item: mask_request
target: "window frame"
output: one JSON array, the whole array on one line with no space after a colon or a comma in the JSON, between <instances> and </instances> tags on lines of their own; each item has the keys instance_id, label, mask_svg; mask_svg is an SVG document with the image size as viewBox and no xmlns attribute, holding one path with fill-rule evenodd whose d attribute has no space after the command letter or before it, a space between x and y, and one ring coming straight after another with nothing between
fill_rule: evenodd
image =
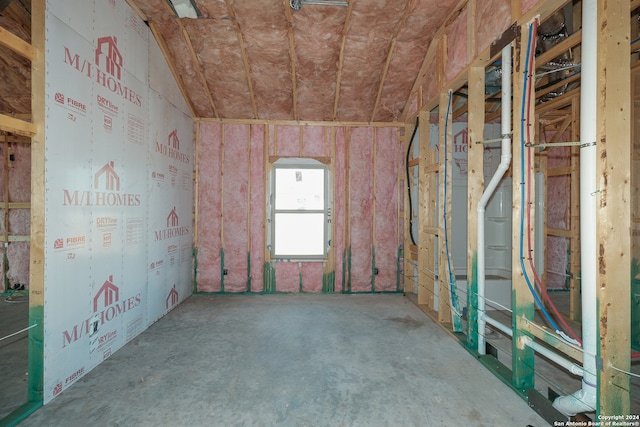
<instances>
[{"instance_id":1,"label":"window frame","mask_svg":"<svg viewBox=\"0 0 640 427\"><path fill-rule=\"evenodd\" d=\"M326 262L330 247L331 219L330 214L331 210L330 171L325 159L294 157L280 157L275 159L271 164L271 170L269 174L269 190L267 219L269 223L267 240L269 252L272 260L303 261L319 261ZM311 170L322 170L324 178L324 205L322 209L311 209L307 210L293 209L276 209L276 177L277 171L282 169ZM319 214L323 214L323 227L322 234L323 238L322 253L314 254L276 253L276 214L285 214L315 215Z\"/></svg>"}]
</instances>

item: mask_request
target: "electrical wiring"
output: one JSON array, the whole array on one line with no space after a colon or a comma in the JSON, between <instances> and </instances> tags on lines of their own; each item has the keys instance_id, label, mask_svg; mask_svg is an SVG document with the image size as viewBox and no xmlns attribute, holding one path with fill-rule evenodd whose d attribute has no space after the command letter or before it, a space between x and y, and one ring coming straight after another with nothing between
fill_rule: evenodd
<instances>
[{"instance_id":1,"label":"electrical wiring","mask_svg":"<svg viewBox=\"0 0 640 427\"><path fill-rule=\"evenodd\" d=\"M529 28L525 63L525 67L521 112L521 146L520 155L522 180L521 181L521 208L519 238L519 251L520 265L526 282L529 289L533 296L536 303L541 310L545 318L556 332L567 342L574 343L574 340L561 330L553 319L549 314L536 292L527 273L524 263L524 244L525 202L525 129L527 125L525 113L525 107L528 103L528 94L527 96L528 81L530 78L529 71L532 54L533 36L533 24L529 24Z\"/></svg>"},{"instance_id":2,"label":"electrical wiring","mask_svg":"<svg viewBox=\"0 0 640 427\"><path fill-rule=\"evenodd\" d=\"M449 247L449 242L447 224L447 173L448 157L447 142L449 115L450 115L453 92L449 89L447 109L445 118L444 135L444 184L443 220L445 239L445 245L449 278L449 298L452 311L458 319L454 319L454 332L460 332L456 326L461 316L457 298L455 274L451 265L451 255Z\"/></svg>"},{"instance_id":3,"label":"electrical wiring","mask_svg":"<svg viewBox=\"0 0 640 427\"><path fill-rule=\"evenodd\" d=\"M531 159L531 149L527 149L527 168L522 170L524 175L526 172L527 180L523 179L526 183L526 187L527 197L525 201L526 209L527 237L528 261L535 281L546 302L548 303L555 315L562 325L564 329L568 331L572 338L569 342L581 345L581 340L573 330L566 322L549 296L542 284L532 259L531 228L531 206L532 204L530 171L532 170ZM525 126L526 130L523 134L523 139L526 133L526 142L531 142L531 101L534 91L533 84L529 84L526 90L528 81L525 81L525 97L526 107ZM528 53L525 79L531 79L534 71L534 65L535 49L528 49ZM530 27L531 36L531 40L536 40L537 34L538 21L534 20ZM563 331L555 328L560 335L563 335Z\"/></svg>"},{"instance_id":4,"label":"electrical wiring","mask_svg":"<svg viewBox=\"0 0 640 427\"><path fill-rule=\"evenodd\" d=\"M405 162L406 174L406 179L408 195L409 211L409 232L411 241L413 245L417 245L414 235L413 230L413 209L411 189L411 185L409 163L409 159L411 151L414 138L418 129L419 123L419 117L416 117L416 120L413 132L408 145Z\"/></svg>"}]
</instances>

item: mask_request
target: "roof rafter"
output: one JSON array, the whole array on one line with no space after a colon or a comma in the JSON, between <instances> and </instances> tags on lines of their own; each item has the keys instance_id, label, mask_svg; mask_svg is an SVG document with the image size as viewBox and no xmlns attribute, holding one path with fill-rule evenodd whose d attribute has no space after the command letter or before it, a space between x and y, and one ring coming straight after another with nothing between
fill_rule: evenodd
<instances>
[{"instance_id":1,"label":"roof rafter","mask_svg":"<svg viewBox=\"0 0 640 427\"><path fill-rule=\"evenodd\" d=\"M297 85L296 66L295 43L293 31L293 19L290 6L289 7L290 1L288 0L283 0L288 26L289 50L289 54L291 63L292 79L293 113L293 117L296 121L299 119L297 111Z\"/></svg>"},{"instance_id":2,"label":"roof rafter","mask_svg":"<svg viewBox=\"0 0 640 427\"><path fill-rule=\"evenodd\" d=\"M233 8L230 3L230 0L225 0L225 4L226 4L229 15L236 29L237 36L242 57L244 64L245 71L250 94L251 102L253 110L254 118L258 118L257 108L253 86L251 77L249 64L244 41L244 37L241 29L237 21L234 9Z\"/></svg>"},{"instance_id":3,"label":"roof rafter","mask_svg":"<svg viewBox=\"0 0 640 427\"><path fill-rule=\"evenodd\" d=\"M189 35L181 20L178 18L178 23L190 52L194 63L194 68L196 69L204 87L215 117L219 119L219 117L212 94L205 77L202 69L202 65L198 59L197 55L194 49Z\"/></svg>"},{"instance_id":4,"label":"roof rafter","mask_svg":"<svg viewBox=\"0 0 640 427\"><path fill-rule=\"evenodd\" d=\"M351 0L349 3L344 25L342 33L342 39L340 51L339 56L339 63L337 72L337 76L335 93L334 108L332 118L335 121L337 117L338 106L340 93L340 88L342 77L342 71L344 59L344 52L346 41L347 33L349 28L353 7L357 0Z\"/></svg>"},{"instance_id":5,"label":"roof rafter","mask_svg":"<svg viewBox=\"0 0 640 427\"><path fill-rule=\"evenodd\" d=\"M375 116L378 108L382 92L392 57L394 53L398 35L400 31L405 25L415 4L416 0L409 0L406 6L402 17L396 26L393 36L392 36L387 56L381 77L379 86L370 121L374 121Z\"/></svg>"}]
</instances>

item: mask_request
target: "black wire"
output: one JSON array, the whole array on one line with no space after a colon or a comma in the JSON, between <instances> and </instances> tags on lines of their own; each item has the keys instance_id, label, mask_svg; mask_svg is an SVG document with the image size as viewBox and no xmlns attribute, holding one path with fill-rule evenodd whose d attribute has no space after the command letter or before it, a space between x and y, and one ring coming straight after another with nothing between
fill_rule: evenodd
<instances>
[{"instance_id":1,"label":"black wire","mask_svg":"<svg viewBox=\"0 0 640 427\"><path fill-rule=\"evenodd\" d=\"M411 151L413 140L415 136L418 129L419 121L419 117L416 118L415 126L411 137L409 143L407 151L405 164L406 168L406 176L408 193L409 211L409 227L410 237L413 245L417 245L413 232L413 217L412 200L411 187L409 167L409 159Z\"/></svg>"}]
</instances>

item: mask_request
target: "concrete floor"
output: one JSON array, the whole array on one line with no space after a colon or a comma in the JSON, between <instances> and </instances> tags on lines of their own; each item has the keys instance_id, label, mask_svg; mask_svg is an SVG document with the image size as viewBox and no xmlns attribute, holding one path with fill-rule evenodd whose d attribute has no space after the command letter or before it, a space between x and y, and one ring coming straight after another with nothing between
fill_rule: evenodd
<instances>
[{"instance_id":1,"label":"concrete floor","mask_svg":"<svg viewBox=\"0 0 640 427\"><path fill-rule=\"evenodd\" d=\"M337 426L543 426L549 425L511 390L484 368L453 339L406 298L400 295L299 295L211 296L199 295L192 297L112 356L51 402L22 422L20 426L98 425L103 426Z\"/></svg>"}]
</instances>

